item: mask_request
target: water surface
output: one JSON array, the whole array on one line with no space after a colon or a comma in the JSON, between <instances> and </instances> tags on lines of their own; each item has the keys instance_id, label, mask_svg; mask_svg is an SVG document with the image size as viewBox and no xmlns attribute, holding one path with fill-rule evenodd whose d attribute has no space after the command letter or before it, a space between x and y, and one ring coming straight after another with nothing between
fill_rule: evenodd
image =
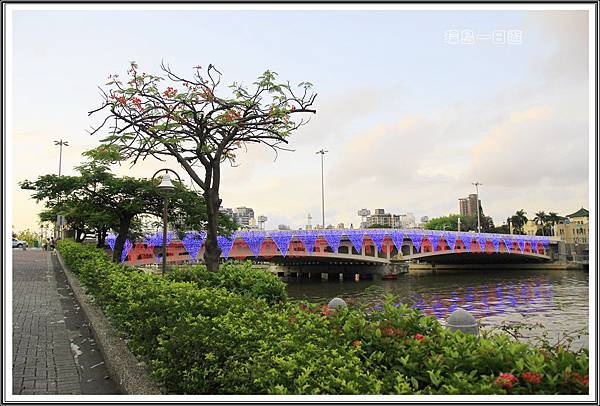
<instances>
[{"instance_id":1,"label":"water surface","mask_svg":"<svg viewBox=\"0 0 600 406\"><path fill-rule=\"evenodd\" d=\"M456 307L461 307L473 313L483 328L499 326L508 323L522 323L531 327L542 324L525 333L530 339L538 338L545 334L554 343L565 335L579 332L583 335L572 343L574 348L588 347L588 325L589 299L588 271L541 270L482 270L430 275L403 275L393 281L335 281L289 278L287 290L290 297L318 303L327 303L332 297L341 297L350 304L365 304L375 307L381 304L386 293L396 296L395 302L402 302L421 309L425 313L444 321Z\"/></svg>"}]
</instances>

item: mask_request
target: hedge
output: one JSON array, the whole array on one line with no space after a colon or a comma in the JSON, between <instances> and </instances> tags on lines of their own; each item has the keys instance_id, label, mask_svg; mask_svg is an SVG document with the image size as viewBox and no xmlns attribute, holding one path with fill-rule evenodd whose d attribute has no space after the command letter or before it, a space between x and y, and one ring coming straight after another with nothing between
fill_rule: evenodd
<instances>
[{"instance_id":1,"label":"hedge","mask_svg":"<svg viewBox=\"0 0 600 406\"><path fill-rule=\"evenodd\" d=\"M218 273L212 275L200 266L175 268L165 277L141 272L133 268L112 263L102 251L69 241L60 241L58 247L60 253L117 328L126 336L133 353L148 362L152 374L166 389L167 393L196 394L587 394L589 361L586 348L575 352L549 346L533 347L503 334L481 337L448 332L436 320L404 305L395 306L389 297L381 310L373 312L359 307L336 311L306 303L301 304L286 300L284 285L276 277L245 264L224 265Z\"/></svg>"}]
</instances>

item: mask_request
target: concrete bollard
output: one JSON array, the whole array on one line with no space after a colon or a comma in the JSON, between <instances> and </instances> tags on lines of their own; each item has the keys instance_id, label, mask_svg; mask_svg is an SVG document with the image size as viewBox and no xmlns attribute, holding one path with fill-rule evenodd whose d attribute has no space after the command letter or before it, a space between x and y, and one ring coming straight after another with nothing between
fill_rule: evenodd
<instances>
[{"instance_id":1,"label":"concrete bollard","mask_svg":"<svg viewBox=\"0 0 600 406\"><path fill-rule=\"evenodd\" d=\"M337 297L335 298L334 298L329 302L327 306L331 309L342 308L346 308L347 306L346 302L342 299Z\"/></svg>"},{"instance_id":2,"label":"concrete bollard","mask_svg":"<svg viewBox=\"0 0 600 406\"><path fill-rule=\"evenodd\" d=\"M462 308L458 308L450 314L446 322L446 328L450 331L454 331L459 330L466 334L479 335L478 326L474 316L470 313Z\"/></svg>"}]
</instances>

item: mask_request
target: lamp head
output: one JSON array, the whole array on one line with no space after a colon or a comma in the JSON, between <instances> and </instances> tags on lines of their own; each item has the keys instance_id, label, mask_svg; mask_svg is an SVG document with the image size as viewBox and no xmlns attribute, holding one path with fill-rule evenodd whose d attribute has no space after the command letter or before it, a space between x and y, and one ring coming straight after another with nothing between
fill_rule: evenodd
<instances>
[{"instance_id":1,"label":"lamp head","mask_svg":"<svg viewBox=\"0 0 600 406\"><path fill-rule=\"evenodd\" d=\"M165 173L162 178L162 179L161 183L157 186L158 190L162 192L168 192L172 191L176 188L175 187L170 178L170 175L167 173Z\"/></svg>"}]
</instances>

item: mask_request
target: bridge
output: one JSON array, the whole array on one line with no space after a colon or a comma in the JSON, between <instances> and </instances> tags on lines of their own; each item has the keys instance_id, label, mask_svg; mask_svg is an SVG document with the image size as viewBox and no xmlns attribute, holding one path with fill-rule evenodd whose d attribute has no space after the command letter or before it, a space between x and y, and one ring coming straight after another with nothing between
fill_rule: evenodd
<instances>
[{"instance_id":1,"label":"bridge","mask_svg":"<svg viewBox=\"0 0 600 406\"><path fill-rule=\"evenodd\" d=\"M249 259L274 265L273 271L280 273L308 273L312 272L340 274L345 272L351 265L370 265L374 273L385 275L401 272L402 264L415 261L439 264L542 263L557 259L559 237L550 237L410 229L361 229L339 230L324 230L272 231L239 231L228 237L219 235L218 244L222 251L222 259ZM167 259L169 263L189 263L199 261L203 258L205 233L189 232L179 241L170 232L167 239ZM147 236L144 241L133 244L127 241L122 262L132 265L144 265L161 262L162 234ZM106 240L114 246L114 236Z\"/></svg>"}]
</instances>

